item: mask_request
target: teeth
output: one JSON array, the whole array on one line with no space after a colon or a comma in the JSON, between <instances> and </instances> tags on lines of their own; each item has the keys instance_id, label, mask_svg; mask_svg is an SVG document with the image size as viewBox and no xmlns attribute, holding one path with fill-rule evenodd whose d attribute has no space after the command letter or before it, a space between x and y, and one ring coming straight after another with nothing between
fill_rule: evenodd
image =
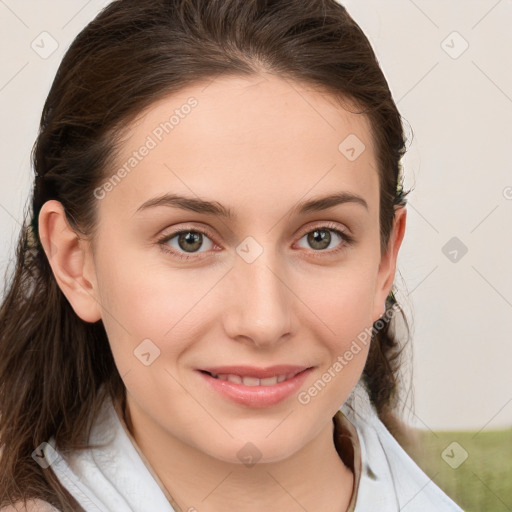
<instances>
[{"instance_id":1,"label":"teeth","mask_svg":"<svg viewBox=\"0 0 512 512\"><path fill-rule=\"evenodd\" d=\"M229 382L238 383L238 384L242 383L242 378L239 376L229 374L231 375L227 375L226 378Z\"/></svg>"},{"instance_id":2,"label":"teeth","mask_svg":"<svg viewBox=\"0 0 512 512\"><path fill-rule=\"evenodd\" d=\"M244 377L240 379L242 383L247 386L259 386L261 382L260 379L251 377Z\"/></svg>"},{"instance_id":3,"label":"teeth","mask_svg":"<svg viewBox=\"0 0 512 512\"><path fill-rule=\"evenodd\" d=\"M221 380L227 380L227 381L248 386L271 386L289 379L293 377L294 373L266 378L260 379L252 377L241 377L237 375L231 374L213 374L212 372L212 376Z\"/></svg>"}]
</instances>

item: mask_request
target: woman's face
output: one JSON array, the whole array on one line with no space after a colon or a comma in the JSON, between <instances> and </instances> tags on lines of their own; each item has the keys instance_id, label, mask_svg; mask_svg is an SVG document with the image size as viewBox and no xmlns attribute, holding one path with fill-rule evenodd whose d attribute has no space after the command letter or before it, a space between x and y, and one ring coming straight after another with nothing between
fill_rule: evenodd
<instances>
[{"instance_id":1,"label":"woman's face","mask_svg":"<svg viewBox=\"0 0 512 512\"><path fill-rule=\"evenodd\" d=\"M236 463L243 462L244 449L256 451L262 463L284 459L307 444L326 428L361 376L369 347L357 339L384 313L384 302L392 284L396 254L381 258L379 231L379 183L375 151L366 117L342 110L329 96L267 74L249 78L223 78L188 88L153 105L131 127L108 178L96 191L99 225L89 276L118 369L126 386L129 413L138 437L168 436L213 457ZM263 369L277 365L288 365L309 370L289 381L253 388L259 381L231 382L205 375L204 369L223 371L220 366L248 366ZM311 208L302 207L308 202L337 194L339 201L315 202ZM294 373L284 367L266 375ZM230 372L251 374L251 370L238 368Z\"/></svg>"}]
</instances>

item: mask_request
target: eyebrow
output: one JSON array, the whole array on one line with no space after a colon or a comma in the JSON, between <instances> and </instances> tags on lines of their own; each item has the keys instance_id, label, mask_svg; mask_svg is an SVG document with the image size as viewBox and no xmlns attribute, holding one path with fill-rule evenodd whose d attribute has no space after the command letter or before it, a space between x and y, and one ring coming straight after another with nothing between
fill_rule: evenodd
<instances>
[{"instance_id":1,"label":"eyebrow","mask_svg":"<svg viewBox=\"0 0 512 512\"><path fill-rule=\"evenodd\" d=\"M137 209L135 213L141 212L150 208L163 206L172 207L204 214L209 214L232 220L236 220L236 214L230 209L225 207L217 201L209 201L191 197L175 194L163 194L145 202ZM297 204L292 210L291 214L303 215L307 213L322 211L341 204L352 203L361 205L368 210L368 204L363 198L355 194L347 192L339 192L327 196L319 197L303 202Z\"/></svg>"}]
</instances>

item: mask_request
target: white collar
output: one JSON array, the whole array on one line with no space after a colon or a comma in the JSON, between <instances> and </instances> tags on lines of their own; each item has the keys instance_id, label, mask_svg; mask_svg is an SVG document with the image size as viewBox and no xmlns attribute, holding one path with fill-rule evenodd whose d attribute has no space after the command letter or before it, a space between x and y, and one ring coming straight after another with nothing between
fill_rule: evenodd
<instances>
[{"instance_id":1,"label":"white collar","mask_svg":"<svg viewBox=\"0 0 512 512\"><path fill-rule=\"evenodd\" d=\"M111 400L107 399L93 425L89 443L103 446L61 454L56 448L53 436L42 450L56 476L87 512L175 512L161 488L141 458L124 429ZM407 506L407 512L464 512L442 492L408 455L389 432L380 420L362 384L358 384L340 409L356 430L360 443L362 467L354 512L366 512L373 509L382 512L398 512Z\"/></svg>"},{"instance_id":2,"label":"white collar","mask_svg":"<svg viewBox=\"0 0 512 512\"><path fill-rule=\"evenodd\" d=\"M407 512L463 512L418 466L391 434L379 418L375 408L371 403L367 390L360 380L341 408L342 412L356 428L360 444L362 466L358 494L354 512L366 512L370 510L379 510L379 512L399 512L407 508Z\"/></svg>"}]
</instances>

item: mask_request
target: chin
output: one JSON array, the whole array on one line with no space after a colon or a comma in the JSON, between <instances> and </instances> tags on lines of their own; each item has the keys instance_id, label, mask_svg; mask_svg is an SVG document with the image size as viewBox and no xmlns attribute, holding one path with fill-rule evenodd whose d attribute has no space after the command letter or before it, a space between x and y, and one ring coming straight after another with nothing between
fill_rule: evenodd
<instances>
[{"instance_id":1,"label":"chin","mask_svg":"<svg viewBox=\"0 0 512 512\"><path fill-rule=\"evenodd\" d=\"M261 438L256 438L252 441L248 440L234 440L226 446L215 443L217 449L214 451L207 450L207 453L212 457L224 462L248 467L252 467L256 464L267 463L276 463L287 459L300 449L301 445L293 446L284 445L282 439L277 439L271 442L262 435Z\"/></svg>"}]
</instances>

